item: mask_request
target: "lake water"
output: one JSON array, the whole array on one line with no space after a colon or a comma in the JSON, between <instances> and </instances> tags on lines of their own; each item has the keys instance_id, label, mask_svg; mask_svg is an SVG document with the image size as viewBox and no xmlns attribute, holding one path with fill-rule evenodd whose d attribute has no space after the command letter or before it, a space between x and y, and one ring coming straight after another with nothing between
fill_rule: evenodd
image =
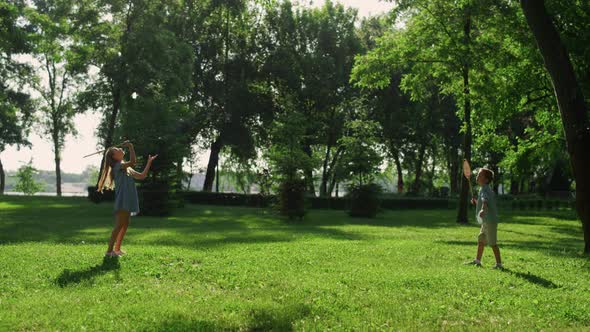
<instances>
[{"instance_id":1,"label":"lake water","mask_svg":"<svg viewBox=\"0 0 590 332\"><path fill-rule=\"evenodd\" d=\"M62 196L65 197L85 197L89 194L86 192L62 192ZM56 196L58 195L54 192L40 192L33 195L36 196ZM21 192L4 192L5 195L23 196L25 195Z\"/></svg>"}]
</instances>

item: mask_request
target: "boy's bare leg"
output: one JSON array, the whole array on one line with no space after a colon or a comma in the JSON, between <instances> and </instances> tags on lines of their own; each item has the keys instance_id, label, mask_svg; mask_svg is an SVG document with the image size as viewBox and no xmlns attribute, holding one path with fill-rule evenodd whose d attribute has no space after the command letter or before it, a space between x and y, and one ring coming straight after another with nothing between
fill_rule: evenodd
<instances>
[{"instance_id":1,"label":"boy's bare leg","mask_svg":"<svg viewBox=\"0 0 590 332\"><path fill-rule=\"evenodd\" d=\"M502 264L501 259L500 251L498 246L496 245L495 244L492 248L496 261L497 264L500 265Z\"/></svg>"},{"instance_id":2,"label":"boy's bare leg","mask_svg":"<svg viewBox=\"0 0 590 332\"><path fill-rule=\"evenodd\" d=\"M480 242L482 241L478 242L477 254L476 257L477 261L481 261L483 254L483 253L485 246L485 242Z\"/></svg>"}]
</instances>

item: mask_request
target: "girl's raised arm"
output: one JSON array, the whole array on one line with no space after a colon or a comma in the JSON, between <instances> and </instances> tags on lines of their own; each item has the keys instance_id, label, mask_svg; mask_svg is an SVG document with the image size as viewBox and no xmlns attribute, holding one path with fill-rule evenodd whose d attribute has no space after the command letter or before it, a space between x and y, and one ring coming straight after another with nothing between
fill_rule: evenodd
<instances>
[{"instance_id":1,"label":"girl's raised arm","mask_svg":"<svg viewBox=\"0 0 590 332\"><path fill-rule=\"evenodd\" d=\"M149 170L151 166L153 160L157 158L157 154L153 156L149 155L148 160L144 169L143 172L140 173L131 168L129 170L132 177L138 180L142 180L146 178Z\"/></svg>"},{"instance_id":2,"label":"girl's raised arm","mask_svg":"<svg viewBox=\"0 0 590 332\"><path fill-rule=\"evenodd\" d=\"M134 147L132 143L128 141L126 141L120 146L124 147L128 147L128 148L130 152L130 160L121 164L121 168L124 169L134 166L136 163L136 154L134 150Z\"/></svg>"}]
</instances>

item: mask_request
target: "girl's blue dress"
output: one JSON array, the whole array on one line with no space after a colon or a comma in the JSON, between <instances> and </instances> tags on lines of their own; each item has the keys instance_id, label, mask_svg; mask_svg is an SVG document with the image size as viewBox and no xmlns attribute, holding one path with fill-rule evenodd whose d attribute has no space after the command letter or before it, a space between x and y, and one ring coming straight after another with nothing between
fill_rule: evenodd
<instances>
[{"instance_id":1,"label":"girl's blue dress","mask_svg":"<svg viewBox=\"0 0 590 332\"><path fill-rule=\"evenodd\" d=\"M111 171L114 177L115 187L115 196L114 211L124 210L129 212L133 215L136 215L139 211L138 195L136 190L135 181L133 177L127 174L126 169L121 169L121 162L117 162L112 167Z\"/></svg>"}]
</instances>

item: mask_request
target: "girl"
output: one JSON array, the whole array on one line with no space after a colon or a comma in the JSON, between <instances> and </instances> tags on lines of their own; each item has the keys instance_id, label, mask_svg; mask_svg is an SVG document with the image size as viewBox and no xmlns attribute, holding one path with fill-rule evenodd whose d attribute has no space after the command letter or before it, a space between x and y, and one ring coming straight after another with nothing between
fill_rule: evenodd
<instances>
[{"instance_id":1,"label":"girl","mask_svg":"<svg viewBox=\"0 0 590 332\"><path fill-rule=\"evenodd\" d=\"M158 155L149 156L143 172L139 173L132 168L136 162L136 158L133 144L127 141L120 146L127 147L130 151L130 160L126 162L123 161L125 153L123 149L116 147L108 148L105 154L103 169L98 185L97 191L102 193L104 189L115 190L115 202L114 207L116 222L113 230L111 236L105 256L112 257L116 257L126 254L121 249L121 243L129 225L131 215L136 215L139 211L138 197L134 179L141 180L145 179L153 161Z\"/></svg>"}]
</instances>

